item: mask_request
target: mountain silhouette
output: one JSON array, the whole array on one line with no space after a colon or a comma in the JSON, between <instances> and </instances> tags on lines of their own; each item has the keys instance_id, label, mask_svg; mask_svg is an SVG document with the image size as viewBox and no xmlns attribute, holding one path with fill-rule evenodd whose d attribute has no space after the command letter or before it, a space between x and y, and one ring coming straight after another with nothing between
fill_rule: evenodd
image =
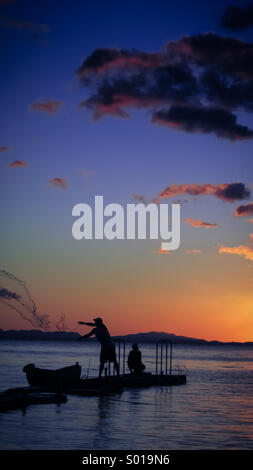
<instances>
[{"instance_id":1,"label":"mountain silhouette","mask_svg":"<svg viewBox=\"0 0 253 470\"><path fill-rule=\"evenodd\" d=\"M209 345L236 345L253 346L253 342L231 342L209 341L202 339L195 338L177 335L171 333L151 331L152 332L142 332L138 333L111 337L115 340L123 340L129 343L155 343L162 340L172 341L175 344ZM80 337L79 333L75 332L56 331L52 332L46 332L39 330L4 330L0 329L0 339L17 340L29 340L52 341L76 341L78 337ZM93 342L97 340L91 338L86 341Z\"/></svg>"}]
</instances>

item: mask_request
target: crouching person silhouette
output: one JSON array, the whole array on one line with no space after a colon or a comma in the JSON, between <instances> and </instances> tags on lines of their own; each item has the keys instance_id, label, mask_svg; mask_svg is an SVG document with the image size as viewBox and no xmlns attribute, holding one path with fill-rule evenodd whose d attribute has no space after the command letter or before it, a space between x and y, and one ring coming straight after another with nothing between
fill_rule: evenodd
<instances>
[{"instance_id":1,"label":"crouching person silhouette","mask_svg":"<svg viewBox=\"0 0 253 470\"><path fill-rule=\"evenodd\" d=\"M132 346L132 350L129 352L128 359L128 366L131 373L132 374L138 374L142 373L145 369L145 365L142 362L141 352L139 349L137 344L133 344Z\"/></svg>"},{"instance_id":2,"label":"crouching person silhouette","mask_svg":"<svg viewBox=\"0 0 253 470\"><path fill-rule=\"evenodd\" d=\"M98 341L100 342L101 346L100 358L99 377L101 377L103 372L104 366L107 361L112 362L118 375L119 375L119 365L116 358L115 348L113 343L109 332L102 319L100 318L95 318L94 323L78 321L79 324L86 325L94 327L89 333L85 335L78 338L78 341L83 340L95 335Z\"/></svg>"}]
</instances>

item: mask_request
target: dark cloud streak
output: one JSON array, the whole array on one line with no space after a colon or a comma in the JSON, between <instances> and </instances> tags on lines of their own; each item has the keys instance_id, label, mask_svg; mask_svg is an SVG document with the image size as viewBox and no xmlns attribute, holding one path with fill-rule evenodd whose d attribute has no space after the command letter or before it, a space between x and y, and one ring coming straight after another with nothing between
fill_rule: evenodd
<instances>
[{"instance_id":1,"label":"dark cloud streak","mask_svg":"<svg viewBox=\"0 0 253 470\"><path fill-rule=\"evenodd\" d=\"M167 126L174 129L183 130L187 132L192 132L213 133L220 137L227 138L232 141L243 140L253 137L253 130L251 130L247 127L236 123L237 119L235 115L221 108L193 106L171 106L169 110L160 110L153 113L152 122Z\"/></svg>"},{"instance_id":2,"label":"dark cloud streak","mask_svg":"<svg viewBox=\"0 0 253 470\"><path fill-rule=\"evenodd\" d=\"M59 101L55 100L48 100L44 102L35 102L30 105L29 109L32 111L40 112L45 113L52 114L50 115L55 115L59 110L62 107L63 103Z\"/></svg>"},{"instance_id":3,"label":"dark cloud streak","mask_svg":"<svg viewBox=\"0 0 253 470\"><path fill-rule=\"evenodd\" d=\"M13 162L9 164L9 167L14 168L27 167L27 163L21 160L17 160L13 161Z\"/></svg>"},{"instance_id":4,"label":"dark cloud streak","mask_svg":"<svg viewBox=\"0 0 253 470\"><path fill-rule=\"evenodd\" d=\"M220 199L224 201L231 202L235 202L236 200L240 200L247 199L250 195L250 190L243 184L245 183L238 182L234 183L223 183L216 185L208 183L204 184L190 183L192 184L182 184L178 185L174 184L171 184L157 195L161 199L166 198L171 198L183 194L188 194L192 196L213 195Z\"/></svg>"},{"instance_id":5,"label":"dark cloud streak","mask_svg":"<svg viewBox=\"0 0 253 470\"><path fill-rule=\"evenodd\" d=\"M3 299L13 299L18 300L22 298L17 294L16 293L9 290L5 288L1 288L0 291L0 298Z\"/></svg>"},{"instance_id":6,"label":"dark cloud streak","mask_svg":"<svg viewBox=\"0 0 253 470\"><path fill-rule=\"evenodd\" d=\"M58 177L54 177L56 178L52 178L49 182L49 186L52 187L54 187L62 189L64 189L64 190L68 188L68 183L67 179Z\"/></svg>"},{"instance_id":7,"label":"dark cloud streak","mask_svg":"<svg viewBox=\"0 0 253 470\"><path fill-rule=\"evenodd\" d=\"M247 139L253 137L253 131L246 126L237 123L237 116L231 112L241 108L249 112L253 112L253 45L232 37L223 37L213 33L208 33L191 36L186 36L177 41L169 41L164 48L156 53L150 53L133 50L110 48L96 49L83 62L76 74L82 85L90 88L90 96L79 105L92 111L94 121L106 115L112 115L123 118L130 118L129 114L125 109L145 108L153 112L152 122L166 121L166 117L176 116L173 128L191 132L215 133L218 137L223 137L235 141ZM185 112L186 116L182 117L181 113Z\"/></svg>"},{"instance_id":8,"label":"dark cloud streak","mask_svg":"<svg viewBox=\"0 0 253 470\"><path fill-rule=\"evenodd\" d=\"M29 21L18 19L11 19L4 17L6 16L1 15L0 18L0 23L4 28L12 30L20 31L29 31L35 33L47 33L51 32L51 31L50 27L46 24L39 24Z\"/></svg>"},{"instance_id":9,"label":"dark cloud streak","mask_svg":"<svg viewBox=\"0 0 253 470\"><path fill-rule=\"evenodd\" d=\"M253 202L251 202L248 204L238 206L235 210L235 215L238 217L250 216L253 215Z\"/></svg>"},{"instance_id":10,"label":"dark cloud streak","mask_svg":"<svg viewBox=\"0 0 253 470\"><path fill-rule=\"evenodd\" d=\"M226 9L222 18L221 24L224 28L229 29L233 31L238 31L253 25L253 4L250 4L244 9L238 6L231 5Z\"/></svg>"}]
</instances>

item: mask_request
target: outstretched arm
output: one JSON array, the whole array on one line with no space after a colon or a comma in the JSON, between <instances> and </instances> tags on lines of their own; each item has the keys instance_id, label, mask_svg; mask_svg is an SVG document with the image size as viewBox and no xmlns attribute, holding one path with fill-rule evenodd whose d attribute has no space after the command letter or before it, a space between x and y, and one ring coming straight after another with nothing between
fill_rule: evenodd
<instances>
[{"instance_id":1,"label":"outstretched arm","mask_svg":"<svg viewBox=\"0 0 253 470\"><path fill-rule=\"evenodd\" d=\"M94 330L92 330L87 334L76 339L78 340L78 341L86 339L92 336L93 334L94 336Z\"/></svg>"}]
</instances>

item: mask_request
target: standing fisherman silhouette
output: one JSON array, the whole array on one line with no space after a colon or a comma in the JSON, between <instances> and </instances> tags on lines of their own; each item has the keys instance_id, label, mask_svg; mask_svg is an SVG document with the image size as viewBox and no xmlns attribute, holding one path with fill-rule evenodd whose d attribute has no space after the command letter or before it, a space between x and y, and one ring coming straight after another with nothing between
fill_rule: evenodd
<instances>
[{"instance_id":1,"label":"standing fisherman silhouette","mask_svg":"<svg viewBox=\"0 0 253 470\"><path fill-rule=\"evenodd\" d=\"M98 341L100 342L101 346L100 358L99 377L101 377L103 372L104 366L107 361L115 363L114 364L117 375L119 375L119 365L116 358L115 348L112 341L110 334L107 328L104 324L102 319L98 317L93 319L95 323L85 322L79 321L78 324L90 326L95 327L87 334L78 338L78 341L83 340L95 335Z\"/></svg>"}]
</instances>

